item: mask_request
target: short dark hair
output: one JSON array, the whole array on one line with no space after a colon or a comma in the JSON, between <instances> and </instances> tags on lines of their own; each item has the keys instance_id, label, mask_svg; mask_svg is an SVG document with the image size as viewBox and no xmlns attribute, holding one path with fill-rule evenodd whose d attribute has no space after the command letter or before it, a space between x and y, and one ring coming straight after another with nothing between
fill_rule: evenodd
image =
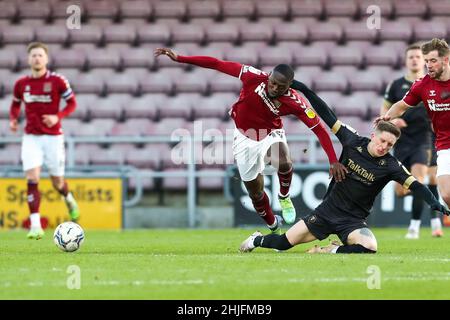
<instances>
[{"instance_id":1,"label":"short dark hair","mask_svg":"<svg viewBox=\"0 0 450 320\"><path fill-rule=\"evenodd\" d=\"M380 121L377 125L375 129L376 131L383 132L388 132L392 134L398 139L400 138L401 134L401 130L391 122L387 121Z\"/></svg>"},{"instance_id":2,"label":"short dark hair","mask_svg":"<svg viewBox=\"0 0 450 320\"><path fill-rule=\"evenodd\" d=\"M281 74L289 80L293 80L294 78L294 72L293 68L289 65L285 64L279 64L274 67L273 72L277 72Z\"/></svg>"},{"instance_id":3,"label":"short dark hair","mask_svg":"<svg viewBox=\"0 0 450 320\"><path fill-rule=\"evenodd\" d=\"M27 53L29 54L31 51L32 50L36 48L42 48L48 56L48 54L49 50L47 45L41 42L33 42L29 44L27 48Z\"/></svg>"},{"instance_id":4,"label":"short dark hair","mask_svg":"<svg viewBox=\"0 0 450 320\"><path fill-rule=\"evenodd\" d=\"M421 45L418 43L414 43L410 45L405 49L405 55L409 52L407 51L414 50L421 50Z\"/></svg>"},{"instance_id":5,"label":"short dark hair","mask_svg":"<svg viewBox=\"0 0 450 320\"><path fill-rule=\"evenodd\" d=\"M435 38L430 41L423 44L421 47L422 52L424 55L429 53L432 51L437 50L438 52L439 57L442 57L449 56L450 52L449 46L445 40L443 39L442 39Z\"/></svg>"}]
</instances>

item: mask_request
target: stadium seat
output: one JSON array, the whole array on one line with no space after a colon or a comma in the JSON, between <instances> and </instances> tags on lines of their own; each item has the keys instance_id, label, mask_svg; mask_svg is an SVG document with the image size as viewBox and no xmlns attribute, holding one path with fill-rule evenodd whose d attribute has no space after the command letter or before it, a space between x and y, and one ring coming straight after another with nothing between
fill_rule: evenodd
<instances>
[{"instance_id":1,"label":"stadium seat","mask_svg":"<svg viewBox=\"0 0 450 320\"><path fill-rule=\"evenodd\" d=\"M197 68L193 72L183 73L178 77L174 79L175 91L177 93L195 93L206 94L208 89L208 78L213 75L208 70Z\"/></svg>"},{"instance_id":2,"label":"stadium seat","mask_svg":"<svg viewBox=\"0 0 450 320\"><path fill-rule=\"evenodd\" d=\"M78 0L72 0L70 1L50 1L51 7L51 12L50 14L54 24L55 23L61 25L65 25L65 21L66 22L69 15L67 12L68 7L74 5L80 8L80 13L86 12L86 7L84 1Z\"/></svg>"},{"instance_id":3,"label":"stadium seat","mask_svg":"<svg viewBox=\"0 0 450 320\"><path fill-rule=\"evenodd\" d=\"M125 152L127 151L113 144L108 148L104 149L105 148L99 148L90 158L90 162L94 165L104 165L108 166L125 165Z\"/></svg>"},{"instance_id":4,"label":"stadium seat","mask_svg":"<svg viewBox=\"0 0 450 320\"><path fill-rule=\"evenodd\" d=\"M84 1L85 7L85 13L88 17L91 22L93 18L107 18L112 20L116 20L119 12L118 3L114 1L100 0L95 1Z\"/></svg>"},{"instance_id":5,"label":"stadium seat","mask_svg":"<svg viewBox=\"0 0 450 320\"><path fill-rule=\"evenodd\" d=\"M97 45L99 45L103 38L103 31L101 27L97 25L86 24L80 29L75 29L69 30L69 34L70 36L69 38L71 43L91 43Z\"/></svg>"},{"instance_id":6,"label":"stadium seat","mask_svg":"<svg viewBox=\"0 0 450 320\"><path fill-rule=\"evenodd\" d=\"M317 75L313 80L314 88L319 91L338 91L342 92L346 91L348 86L346 77L344 75L332 71L328 72L323 72Z\"/></svg>"},{"instance_id":7,"label":"stadium seat","mask_svg":"<svg viewBox=\"0 0 450 320\"><path fill-rule=\"evenodd\" d=\"M127 150L125 154L125 160L128 165L134 166L140 169L148 169L159 170L161 165L161 156L162 152L171 152L168 146L165 147L168 148L164 150L159 147L156 153L153 145L152 147L139 149L135 148Z\"/></svg>"},{"instance_id":8,"label":"stadium seat","mask_svg":"<svg viewBox=\"0 0 450 320\"><path fill-rule=\"evenodd\" d=\"M198 188L201 190L211 190L209 191L216 190L222 190L224 185L224 179L228 179L227 178L221 177L199 177L198 180ZM211 171L217 172L217 168L216 170L205 169L203 170L198 170L201 172L213 172Z\"/></svg>"},{"instance_id":9,"label":"stadium seat","mask_svg":"<svg viewBox=\"0 0 450 320\"><path fill-rule=\"evenodd\" d=\"M94 102L96 103L90 107L90 114L91 118L110 118L118 120L121 119L122 113L122 105L114 102L109 99L98 99Z\"/></svg>"},{"instance_id":10,"label":"stadium seat","mask_svg":"<svg viewBox=\"0 0 450 320\"><path fill-rule=\"evenodd\" d=\"M173 83L171 79L163 73L160 72L152 74L151 78L147 79L139 79L139 83L140 89L142 94L149 93L158 93L171 94L173 90Z\"/></svg>"},{"instance_id":11,"label":"stadium seat","mask_svg":"<svg viewBox=\"0 0 450 320\"><path fill-rule=\"evenodd\" d=\"M333 23L325 23L319 22L317 23L308 25L308 29L311 41L332 41L337 42L341 41L343 35L343 31L341 26L337 24Z\"/></svg>"},{"instance_id":12,"label":"stadium seat","mask_svg":"<svg viewBox=\"0 0 450 320\"><path fill-rule=\"evenodd\" d=\"M278 17L285 20L288 16L289 10L289 5L288 0L269 0L267 1L256 1L256 14L258 18L267 17Z\"/></svg>"},{"instance_id":13,"label":"stadium seat","mask_svg":"<svg viewBox=\"0 0 450 320\"><path fill-rule=\"evenodd\" d=\"M283 118L283 126L285 130L285 132L289 135L309 135L313 134L311 130L302 122L294 116L294 117L287 118Z\"/></svg>"},{"instance_id":14,"label":"stadium seat","mask_svg":"<svg viewBox=\"0 0 450 320\"><path fill-rule=\"evenodd\" d=\"M100 76L95 73L89 72L91 73L80 73L76 78L72 80L72 85L75 92L80 93L93 93L99 95L104 94L104 82L101 76Z\"/></svg>"},{"instance_id":15,"label":"stadium seat","mask_svg":"<svg viewBox=\"0 0 450 320\"><path fill-rule=\"evenodd\" d=\"M128 103L124 107L124 116L126 119L135 118L143 118L155 120L159 117L159 109L165 106L166 100L166 95L162 94L147 94L142 96L135 98L130 99Z\"/></svg>"},{"instance_id":16,"label":"stadium seat","mask_svg":"<svg viewBox=\"0 0 450 320\"><path fill-rule=\"evenodd\" d=\"M334 66L339 65L351 65L356 67L360 67L363 62L363 53L357 48L351 48L346 46L340 47L341 46L331 49L328 54L330 60L330 64Z\"/></svg>"},{"instance_id":17,"label":"stadium seat","mask_svg":"<svg viewBox=\"0 0 450 320\"><path fill-rule=\"evenodd\" d=\"M198 18L209 18L216 19L220 16L221 12L221 7L219 2L211 0L209 1L196 0L188 2L187 7L187 11L189 19Z\"/></svg>"},{"instance_id":18,"label":"stadium seat","mask_svg":"<svg viewBox=\"0 0 450 320\"><path fill-rule=\"evenodd\" d=\"M43 21L47 21L49 18L51 11L50 5L48 2L44 1L39 1L41 2L27 2L26 5L22 4L17 6L19 19L23 21L23 19L38 19Z\"/></svg>"},{"instance_id":19,"label":"stadium seat","mask_svg":"<svg viewBox=\"0 0 450 320\"><path fill-rule=\"evenodd\" d=\"M9 96L0 99L0 119L9 119L10 105L11 107L12 99L12 94L11 96L7 95ZM9 130L9 123L7 124L5 124L7 129ZM4 124L2 123L1 123L2 125ZM1 131L0 134L1 136Z\"/></svg>"},{"instance_id":20,"label":"stadium seat","mask_svg":"<svg viewBox=\"0 0 450 320\"><path fill-rule=\"evenodd\" d=\"M150 126L152 126L152 122L148 119L129 119L124 122L116 123L111 130L111 136L139 136L143 135L148 131Z\"/></svg>"},{"instance_id":21,"label":"stadium seat","mask_svg":"<svg viewBox=\"0 0 450 320\"><path fill-rule=\"evenodd\" d=\"M132 75L125 72L116 74L112 77L105 79L106 89L106 93L126 93L132 95L137 95L139 91L139 84L138 80Z\"/></svg>"},{"instance_id":22,"label":"stadium seat","mask_svg":"<svg viewBox=\"0 0 450 320\"><path fill-rule=\"evenodd\" d=\"M175 130L184 128L186 125L186 120L183 118L176 118L173 117L169 118L162 119L158 122L156 122L149 130L146 134L153 135L171 135Z\"/></svg>"},{"instance_id":23,"label":"stadium seat","mask_svg":"<svg viewBox=\"0 0 450 320\"><path fill-rule=\"evenodd\" d=\"M2 42L6 44L11 43L28 43L34 40L35 36L35 32L31 26L22 26L19 28L16 26L10 25L2 28Z\"/></svg>"},{"instance_id":24,"label":"stadium seat","mask_svg":"<svg viewBox=\"0 0 450 320\"><path fill-rule=\"evenodd\" d=\"M379 92L384 87L384 83L383 78L380 74L364 71L360 71L355 73L350 77L347 78L349 82L351 92L352 91L372 91Z\"/></svg>"},{"instance_id":25,"label":"stadium seat","mask_svg":"<svg viewBox=\"0 0 450 320\"><path fill-rule=\"evenodd\" d=\"M95 155L97 150L100 148L97 144L79 143L80 144L76 144L74 158L76 166L77 165L83 165L81 166L89 165L91 156Z\"/></svg>"},{"instance_id":26,"label":"stadium seat","mask_svg":"<svg viewBox=\"0 0 450 320\"><path fill-rule=\"evenodd\" d=\"M123 64L123 68L134 68L132 67L151 69L155 63L155 59L153 55L149 49L145 48L132 48L128 47L121 50L119 50L121 59Z\"/></svg>"},{"instance_id":27,"label":"stadium seat","mask_svg":"<svg viewBox=\"0 0 450 320\"><path fill-rule=\"evenodd\" d=\"M366 65L386 65L392 67L396 67L398 64L398 56L397 52L393 49L388 47L380 46L370 46L365 51L365 55Z\"/></svg>"},{"instance_id":28,"label":"stadium seat","mask_svg":"<svg viewBox=\"0 0 450 320\"><path fill-rule=\"evenodd\" d=\"M379 36L381 41L388 40L400 40L408 42L412 39L413 31L409 24L402 19L394 21L383 21L383 26L379 31Z\"/></svg>"},{"instance_id":29,"label":"stadium seat","mask_svg":"<svg viewBox=\"0 0 450 320\"><path fill-rule=\"evenodd\" d=\"M323 16L323 7L321 1L299 0L291 0L290 2L290 6L291 14L293 18L298 17L313 17L317 19Z\"/></svg>"},{"instance_id":30,"label":"stadium seat","mask_svg":"<svg viewBox=\"0 0 450 320\"><path fill-rule=\"evenodd\" d=\"M388 0L359 0L360 11L362 17L362 21L366 21L369 16L373 16L374 12L378 13L378 11L374 11L373 9L374 7L379 8L379 12L383 18L391 18L394 12L392 2L394 1ZM372 9L368 11L368 9Z\"/></svg>"},{"instance_id":31,"label":"stadium seat","mask_svg":"<svg viewBox=\"0 0 450 320\"><path fill-rule=\"evenodd\" d=\"M172 40L175 43L185 42L201 44L205 38L205 32L203 27L198 25L188 24L179 24L171 26Z\"/></svg>"},{"instance_id":32,"label":"stadium seat","mask_svg":"<svg viewBox=\"0 0 450 320\"><path fill-rule=\"evenodd\" d=\"M318 66L301 66L294 69L295 75L295 79L296 79L304 83L309 87L312 88L313 86L313 81L312 81L315 76L320 73L324 71Z\"/></svg>"},{"instance_id":33,"label":"stadium seat","mask_svg":"<svg viewBox=\"0 0 450 320\"><path fill-rule=\"evenodd\" d=\"M439 21L435 21L427 21L419 22L413 25L414 33L414 37L415 41L427 41L433 38L437 38L444 39L447 37L447 30L446 26L443 22Z\"/></svg>"},{"instance_id":34,"label":"stadium seat","mask_svg":"<svg viewBox=\"0 0 450 320\"><path fill-rule=\"evenodd\" d=\"M137 31L139 43L165 43L165 44L169 42L171 35L169 26L156 23L157 24L149 24L144 26L146 27L138 28Z\"/></svg>"},{"instance_id":35,"label":"stadium seat","mask_svg":"<svg viewBox=\"0 0 450 320\"><path fill-rule=\"evenodd\" d=\"M395 15L398 20L399 17L410 16L414 16L423 18L426 17L428 9L425 1L417 0L397 0L393 2Z\"/></svg>"},{"instance_id":36,"label":"stadium seat","mask_svg":"<svg viewBox=\"0 0 450 320\"><path fill-rule=\"evenodd\" d=\"M174 117L183 117L186 119L191 119L192 109L198 102L200 98L200 94L196 93L183 93L176 95L173 99L167 100L166 104L161 108L159 114L161 118Z\"/></svg>"},{"instance_id":37,"label":"stadium seat","mask_svg":"<svg viewBox=\"0 0 450 320\"><path fill-rule=\"evenodd\" d=\"M93 119L92 121L84 124L83 125L82 129L78 130L73 133L74 136L95 136L100 137L108 135L111 131L116 121L112 119Z\"/></svg>"},{"instance_id":38,"label":"stadium seat","mask_svg":"<svg viewBox=\"0 0 450 320\"><path fill-rule=\"evenodd\" d=\"M324 6L324 13L326 17L343 16L354 18L358 17L359 11L359 7L356 0L341 1L339 0L327 0L323 2Z\"/></svg>"},{"instance_id":39,"label":"stadium seat","mask_svg":"<svg viewBox=\"0 0 450 320\"><path fill-rule=\"evenodd\" d=\"M51 63L54 68L72 68L83 69L86 64L86 54L81 50L67 49L63 49L58 51L51 54L52 58Z\"/></svg>"},{"instance_id":40,"label":"stadium seat","mask_svg":"<svg viewBox=\"0 0 450 320\"><path fill-rule=\"evenodd\" d=\"M21 162L21 147L18 143L17 145L9 145L2 149L0 149L0 165L19 165Z\"/></svg>"},{"instance_id":41,"label":"stadium seat","mask_svg":"<svg viewBox=\"0 0 450 320\"><path fill-rule=\"evenodd\" d=\"M206 36L207 42L219 42L219 41L235 43L239 38L239 30L237 26L226 23L218 23L212 25L205 29Z\"/></svg>"},{"instance_id":42,"label":"stadium seat","mask_svg":"<svg viewBox=\"0 0 450 320\"><path fill-rule=\"evenodd\" d=\"M222 1L222 10L223 16L224 18L235 17L246 17L250 18L254 17L255 11L256 10L255 5L253 1L239 0L236 0L232 1Z\"/></svg>"},{"instance_id":43,"label":"stadium seat","mask_svg":"<svg viewBox=\"0 0 450 320\"><path fill-rule=\"evenodd\" d=\"M53 43L64 44L67 42L69 34L67 29L65 28L61 28L60 26L52 25L46 25L40 27L36 29L36 40L39 41L46 43Z\"/></svg>"},{"instance_id":44,"label":"stadium seat","mask_svg":"<svg viewBox=\"0 0 450 320\"><path fill-rule=\"evenodd\" d=\"M62 120L62 126L65 137L74 135L75 132L81 130L79 129L83 127L83 124L81 120L76 118L72 114Z\"/></svg>"},{"instance_id":45,"label":"stadium seat","mask_svg":"<svg viewBox=\"0 0 450 320\"><path fill-rule=\"evenodd\" d=\"M429 8L429 12L432 18L436 17L437 16L445 16L447 17L447 19L450 14L450 5L449 1L445 0L427 0L427 4Z\"/></svg>"},{"instance_id":46,"label":"stadium seat","mask_svg":"<svg viewBox=\"0 0 450 320\"><path fill-rule=\"evenodd\" d=\"M94 106L96 101L99 97L95 94L84 94L76 92L75 93L76 95L77 107L74 112L74 113L70 115L70 118L76 118L84 120L87 120L89 117L89 110Z\"/></svg>"},{"instance_id":47,"label":"stadium seat","mask_svg":"<svg viewBox=\"0 0 450 320\"><path fill-rule=\"evenodd\" d=\"M134 18L139 18L145 21L150 19L152 16L152 7L149 1L143 0L135 0L133 1L120 1L120 7L119 14L121 17L124 24L128 21L130 21L125 19Z\"/></svg>"},{"instance_id":48,"label":"stadium seat","mask_svg":"<svg viewBox=\"0 0 450 320\"><path fill-rule=\"evenodd\" d=\"M368 116L368 102L364 96L353 94L349 96L343 96L334 103L335 112L338 117L345 116L351 116L358 117L361 119L366 119Z\"/></svg>"},{"instance_id":49,"label":"stadium seat","mask_svg":"<svg viewBox=\"0 0 450 320\"><path fill-rule=\"evenodd\" d=\"M0 68L4 69L8 69L12 70L16 69L19 63L18 57L15 51L13 50L1 50L0 53Z\"/></svg>"},{"instance_id":50,"label":"stadium seat","mask_svg":"<svg viewBox=\"0 0 450 320\"><path fill-rule=\"evenodd\" d=\"M113 25L103 28L104 39L106 43L116 42L125 43L132 45L136 40L137 35L135 26L130 25L119 24L121 25Z\"/></svg>"},{"instance_id":51,"label":"stadium seat","mask_svg":"<svg viewBox=\"0 0 450 320\"><path fill-rule=\"evenodd\" d=\"M336 102L343 97L343 94L341 92L333 91L317 91L317 95L328 104L328 106L335 110L336 106Z\"/></svg>"},{"instance_id":52,"label":"stadium seat","mask_svg":"<svg viewBox=\"0 0 450 320\"><path fill-rule=\"evenodd\" d=\"M12 2L0 2L0 20L3 21L7 21L9 25L10 21L10 20L14 20L16 18L18 10L16 3Z\"/></svg>"},{"instance_id":53,"label":"stadium seat","mask_svg":"<svg viewBox=\"0 0 450 320\"><path fill-rule=\"evenodd\" d=\"M273 36L273 31L272 27L266 24L256 23L250 23L246 24L242 24L239 28L240 33L241 37L241 41L245 42L250 41L263 41L268 43L272 40Z\"/></svg>"},{"instance_id":54,"label":"stadium seat","mask_svg":"<svg viewBox=\"0 0 450 320\"><path fill-rule=\"evenodd\" d=\"M2 84L1 86L3 89L3 94L8 96L8 95L12 94L15 82L16 81L21 77L28 73L24 72L16 73L14 73L9 70L5 69L0 69L0 80Z\"/></svg>"},{"instance_id":55,"label":"stadium seat","mask_svg":"<svg viewBox=\"0 0 450 320\"><path fill-rule=\"evenodd\" d=\"M308 28L304 25L295 25L295 27L290 23L282 23L274 25L274 29L275 39L278 41L292 41L304 43L308 40Z\"/></svg>"},{"instance_id":56,"label":"stadium seat","mask_svg":"<svg viewBox=\"0 0 450 320\"><path fill-rule=\"evenodd\" d=\"M194 119L206 117L210 117L214 118L223 119L225 118L232 105L238 98L233 94L221 93L215 93L214 95L207 97L203 97L199 99L198 103L194 106L192 110Z\"/></svg>"},{"instance_id":57,"label":"stadium seat","mask_svg":"<svg viewBox=\"0 0 450 320\"><path fill-rule=\"evenodd\" d=\"M154 16L156 19L163 18L175 18L181 20L185 18L187 11L186 1L176 0L172 0L170 1L153 1L153 8Z\"/></svg>"},{"instance_id":58,"label":"stadium seat","mask_svg":"<svg viewBox=\"0 0 450 320\"><path fill-rule=\"evenodd\" d=\"M238 94L237 93L241 91L242 86L242 82L239 79L226 74L218 73L217 75L212 77L209 79L209 83L210 89L212 93L219 93L217 92L225 93L225 92ZM231 60L235 60L233 59L228 59Z\"/></svg>"},{"instance_id":59,"label":"stadium seat","mask_svg":"<svg viewBox=\"0 0 450 320\"><path fill-rule=\"evenodd\" d=\"M352 22L348 24L343 25L344 35L346 41L361 40L375 42L378 38L379 29L371 29L367 28L366 21L362 20L357 22Z\"/></svg>"},{"instance_id":60,"label":"stadium seat","mask_svg":"<svg viewBox=\"0 0 450 320\"><path fill-rule=\"evenodd\" d=\"M258 66L258 57L257 50L253 48L252 48L244 46L240 47L233 47L226 51L225 55L225 59L229 61L235 61L240 63L243 64L254 66Z\"/></svg>"},{"instance_id":61,"label":"stadium seat","mask_svg":"<svg viewBox=\"0 0 450 320\"><path fill-rule=\"evenodd\" d=\"M119 53L115 50L111 50L101 48L93 50L87 54L87 63L89 68L109 68L118 69L121 65L121 61Z\"/></svg>"},{"instance_id":62,"label":"stadium seat","mask_svg":"<svg viewBox=\"0 0 450 320\"><path fill-rule=\"evenodd\" d=\"M185 127L187 129L193 134L197 134L202 135L204 134L206 130L215 129L219 132L220 132L218 128L221 123L221 120L217 118L213 118L201 117L203 118L194 119L196 120L192 122L188 122ZM199 132L194 132L194 130L196 130Z\"/></svg>"},{"instance_id":63,"label":"stadium seat","mask_svg":"<svg viewBox=\"0 0 450 320\"><path fill-rule=\"evenodd\" d=\"M293 57L290 51L288 50L283 49L285 48L274 46L276 47L268 47L260 49L258 53L261 66L262 65L276 65L282 63L291 65L293 61Z\"/></svg>"},{"instance_id":64,"label":"stadium seat","mask_svg":"<svg viewBox=\"0 0 450 320\"><path fill-rule=\"evenodd\" d=\"M319 50L315 47L309 46L305 46L303 47L299 47L299 49L292 52L294 60L294 64L297 66L301 65L302 66L319 66L323 68L328 63L328 59L327 54L325 50Z\"/></svg>"}]
</instances>

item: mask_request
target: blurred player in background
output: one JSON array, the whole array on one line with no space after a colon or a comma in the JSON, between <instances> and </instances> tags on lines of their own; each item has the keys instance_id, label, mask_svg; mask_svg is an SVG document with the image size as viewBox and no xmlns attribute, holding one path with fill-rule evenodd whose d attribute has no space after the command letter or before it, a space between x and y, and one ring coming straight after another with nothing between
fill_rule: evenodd
<instances>
[{"instance_id":1,"label":"blurred player in background","mask_svg":"<svg viewBox=\"0 0 450 320\"><path fill-rule=\"evenodd\" d=\"M437 182L440 194L447 205L450 206L450 67L449 63L450 51L448 44L445 40L435 38L421 46L428 72L423 78L414 82L411 88L406 94L403 99L397 102L389 109L385 115L376 119L375 123L381 120L390 120L401 116L409 107L417 105L421 101L425 104L428 115L432 122L432 128L436 136L437 164Z\"/></svg>"},{"instance_id":2,"label":"blurred player in background","mask_svg":"<svg viewBox=\"0 0 450 320\"><path fill-rule=\"evenodd\" d=\"M421 101L416 108L410 108L400 117L392 120L391 122L401 129L402 133L394 148L394 156L402 162L403 164L419 182L423 183L429 172L430 163L436 152L432 145L432 134L431 125L427 115L426 110ZM423 77L425 70L425 63L421 49L419 44L412 44L405 51L407 74L404 76L393 81L387 86L380 115L384 116L391 106L395 103L401 100L410 89L414 81ZM420 196L414 194L412 206L412 216L406 237L408 239L418 239L424 202ZM432 236L439 237L443 235L441 222L439 212L430 211L431 219ZM430 176L430 182L428 186L430 190L436 198L439 198L435 177ZM401 197L406 196L409 192L397 183L396 186L396 194ZM433 173L432 169L429 173Z\"/></svg>"},{"instance_id":3,"label":"blurred player in background","mask_svg":"<svg viewBox=\"0 0 450 320\"><path fill-rule=\"evenodd\" d=\"M234 134L233 151L241 178L244 182L255 209L271 231L276 232L280 230L282 217L273 215L268 196L264 191L264 179L262 174L268 156L273 166L277 168L280 185L279 199L282 210L283 219L290 224L294 223L296 216L295 209L289 196L289 191L292 177L293 169L285 134L280 116L293 114L316 134L329 159L330 165L330 174L340 180L345 174L342 167L337 160L330 137L322 123L308 103L296 92L289 88L294 77L294 72L290 66L283 64L277 65L269 75L251 66L243 65L236 62L222 61L212 57L200 56L184 56L178 55L170 49L164 48L157 48L154 56L166 55L174 61L182 63L187 63L206 68L214 69L240 79L243 84L239 99L233 106L230 112L236 126Z\"/></svg>"},{"instance_id":4,"label":"blurred player in background","mask_svg":"<svg viewBox=\"0 0 450 320\"><path fill-rule=\"evenodd\" d=\"M25 103L25 112L26 124L22 144L21 157L27 181L27 192L30 215L31 227L27 237L31 239L40 239L44 234L40 221L39 207L40 203L40 195L38 187L42 165L47 165L53 186L64 197L71 219L76 222L80 215L78 206L64 178L65 153L64 138L61 126L61 120L75 110L76 102L74 94L67 80L63 76L47 70L48 58L48 48L44 43L35 42L30 44L27 49L28 55L28 62L31 68L31 74L20 78L14 85L13 98L10 111L10 129L14 132L18 131L18 121L20 114L21 103ZM66 106L63 110L59 110L60 98L66 99Z\"/></svg>"},{"instance_id":5,"label":"blurred player in background","mask_svg":"<svg viewBox=\"0 0 450 320\"><path fill-rule=\"evenodd\" d=\"M389 152L395 144L402 132L391 122L380 121L369 139L358 135L353 129L341 123L333 112L323 100L301 82L294 81L293 87L301 91L310 102L323 120L336 135L344 147L339 161L345 165L348 171L346 179L340 182L332 180L322 203L310 214L301 220L282 235L275 234L264 236L259 232L255 232L240 245L240 252L250 252L256 247L272 248L280 250L286 250L298 244L325 239L331 234L337 234L343 243L333 242L325 247L315 246L307 252L314 253L375 253L377 249L377 240L367 225L366 221L376 197L391 180L397 181L415 194L420 195L429 204L431 208L447 215L450 213L434 196L429 189L415 179L401 163L393 156Z\"/></svg>"}]
</instances>

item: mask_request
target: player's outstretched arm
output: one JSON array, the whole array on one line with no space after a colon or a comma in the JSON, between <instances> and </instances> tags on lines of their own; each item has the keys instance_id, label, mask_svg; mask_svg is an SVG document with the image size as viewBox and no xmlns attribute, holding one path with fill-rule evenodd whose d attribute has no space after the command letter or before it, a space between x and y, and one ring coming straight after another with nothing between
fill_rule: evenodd
<instances>
[{"instance_id":1,"label":"player's outstretched arm","mask_svg":"<svg viewBox=\"0 0 450 320\"><path fill-rule=\"evenodd\" d=\"M400 100L392 105L383 116L377 117L374 121L374 125L376 125L381 121L388 121L399 117L408 109L409 105L407 104L402 100Z\"/></svg>"},{"instance_id":2,"label":"player's outstretched arm","mask_svg":"<svg viewBox=\"0 0 450 320\"><path fill-rule=\"evenodd\" d=\"M446 215L450 215L450 211L445 208L435 197L430 190L421 183L417 181L415 181L410 185L409 189L413 192L414 195L422 197L427 204L429 205L432 210L438 211Z\"/></svg>"},{"instance_id":3,"label":"player's outstretched arm","mask_svg":"<svg viewBox=\"0 0 450 320\"><path fill-rule=\"evenodd\" d=\"M168 56L171 60L182 63L187 63L199 66L205 68L213 69L235 77L239 77L242 67L241 63L220 60L216 58L207 56L185 56L179 55L172 50L168 48L157 48L154 52L154 56L157 57L164 55Z\"/></svg>"},{"instance_id":4,"label":"player's outstretched arm","mask_svg":"<svg viewBox=\"0 0 450 320\"><path fill-rule=\"evenodd\" d=\"M309 88L303 83L294 79L291 88L302 92L326 124L331 128L335 125L338 120L337 117L330 107L313 91Z\"/></svg>"}]
</instances>

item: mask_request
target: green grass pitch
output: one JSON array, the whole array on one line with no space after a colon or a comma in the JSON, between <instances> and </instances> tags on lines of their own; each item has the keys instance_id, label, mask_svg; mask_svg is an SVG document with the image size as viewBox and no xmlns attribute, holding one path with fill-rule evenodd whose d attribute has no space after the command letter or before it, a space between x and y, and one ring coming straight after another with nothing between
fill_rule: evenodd
<instances>
[{"instance_id":1,"label":"green grass pitch","mask_svg":"<svg viewBox=\"0 0 450 320\"><path fill-rule=\"evenodd\" d=\"M119 232L87 231L85 241L80 250L74 253L62 253L53 243L51 230L47 231L45 238L39 241L26 239L25 231L0 231L0 299L200 299L289 299L450 299L450 235L440 239L431 239L430 230L422 228L420 240L404 240L405 229L373 229L378 241L379 252L374 255L311 255L303 252L315 243L301 245L282 253L260 248L248 254L240 254L237 250L242 240L255 230L248 229L204 230L130 230ZM67 283L74 275L67 271L74 265L80 268L80 289L69 289ZM368 289L368 283L376 286L376 275L370 272L378 268L380 272L380 289ZM321 244L326 245L329 240L324 240Z\"/></svg>"}]
</instances>

